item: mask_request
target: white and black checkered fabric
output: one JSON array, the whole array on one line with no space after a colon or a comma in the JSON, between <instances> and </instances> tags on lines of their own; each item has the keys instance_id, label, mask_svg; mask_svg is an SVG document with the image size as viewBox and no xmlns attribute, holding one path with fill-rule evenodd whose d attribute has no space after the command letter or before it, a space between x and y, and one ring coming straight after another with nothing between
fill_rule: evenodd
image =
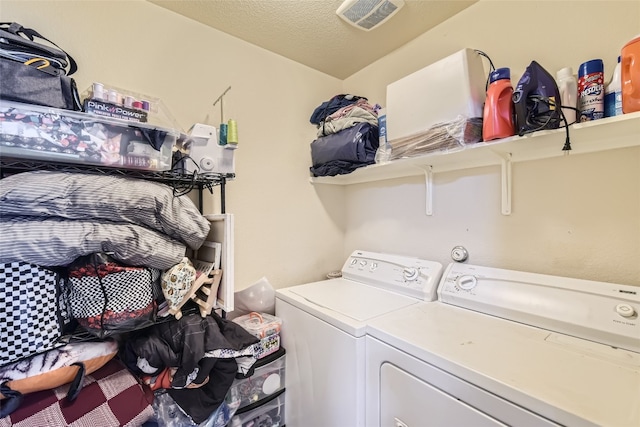
<instances>
[{"instance_id":1,"label":"white and black checkered fabric","mask_svg":"<svg viewBox=\"0 0 640 427\"><path fill-rule=\"evenodd\" d=\"M57 288L58 276L55 272L36 265L19 262L0 264L0 366L29 356L53 349L64 343L57 343L62 334L62 325L59 318L58 309L58 295Z\"/></svg>"},{"instance_id":2,"label":"white and black checkered fabric","mask_svg":"<svg viewBox=\"0 0 640 427\"><path fill-rule=\"evenodd\" d=\"M100 278L96 276L85 276L78 278L70 278L68 283L69 289L69 298L72 316L76 318L86 318L100 315L104 311L120 312L142 310L154 300L153 289L160 275L160 271L156 269L137 268L129 270L112 273ZM102 287L99 281L102 280Z\"/></svg>"},{"instance_id":3,"label":"white and black checkered fabric","mask_svg":"<svg viewBox=\"0 0 640 427\"><path fill-rule=\"evenodd\" d=\"M66 282L63 278L59 278L58 284L59 294L58 301L59 315L62 323L65 327L73 320L72 316L71 309L69 302L69 290Z\"/></svg>"}]
</instances>

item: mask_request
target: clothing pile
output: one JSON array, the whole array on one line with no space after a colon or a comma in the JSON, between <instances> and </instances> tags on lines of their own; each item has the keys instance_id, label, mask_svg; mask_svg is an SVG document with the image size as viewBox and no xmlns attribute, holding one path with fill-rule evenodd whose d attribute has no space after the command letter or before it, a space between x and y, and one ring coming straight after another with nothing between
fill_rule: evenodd
<instances>
[{"instance_id":1,"label":"clothing pile","mask_svg":"<svg viewBox=\"0 0 640 427\"><path fill-rule=\"evenodd\" d=\"M184 261L188 249L196 251L207 238L211 225L187 196L175 196L170 186L149 181L120 177L67 172L35 171L12 175L0 180L0 370L0 426L35 420L37 425L50 425L50 420L37 416L43 409L41 400L25 399L30 393L54 390L50 410L60 414L60 425L72 425L82 417L84 424L103 425L101 420L91 421L93 405L81 403L93 395L82 390L89 374L96 372L105 388L113 387L107 383L125 378L136 387L122 391L123 396L135 393L140 399L119 399L119 413L107 415L120 420L108 425L141 425L153 415L152 402L143 397L150 390L165 390L194 423L202 423L221 406L241 361L243 371L255 361L260 350L259 340L237 324L222 318L214 312L204 316L193 303L192 312L186 304L182 318L158 316L159 307L167 302L160 281L163 274ZM119 361L106 372L99 373L112 359ZM70 409L60 399L65 396L67 402L79 402Z\"/></svg>"},{"instance_id":2,"label":"clothing pile","mask_svg":"<svg viewBox=\"0 0 640 427\"><path fill-rule=\"evenodd\" d=\"M351 173L358 168L375 163L375 154L379 144L378 119L379 105L372 106L367 102L367 98L346 94L341 94L334 97L318 106L311 115L310 122L318 127L317 138L311 144L312 165L309 169L314 176L332 176Z\"/></svg>"},{"instance_id":3,"label":"clothing pile","mask_svg":"<svg viewBox=\"0 0 640 427\"><path fill-rule=\"evenodd\" d=\"M222 318L214 312L210 315L203 318L196 314L184 316L177 321L158 324L131 336L127 341L121 353L121 358L127 366L154 390L166 389L169 395L195 423L202 423L212 414L212 410L222 404L238 370L238 361L242 362L245 356L252 357L255 353L255 345L259 340L233 322Z\"/></svg>"}]
</instances>

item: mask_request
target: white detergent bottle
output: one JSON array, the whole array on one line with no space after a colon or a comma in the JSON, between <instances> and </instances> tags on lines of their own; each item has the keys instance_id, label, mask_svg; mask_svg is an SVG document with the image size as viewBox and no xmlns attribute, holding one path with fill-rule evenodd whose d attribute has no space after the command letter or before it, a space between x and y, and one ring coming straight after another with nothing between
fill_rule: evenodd
<instances>
[{"instance_id":1,"label":"white detergent bottle","mask_svg":"<svg viewBox=\"0 0 640 427\"><path fill-rule=\"evenodd\" d=\"M568 125L570 125L576 122L577 94L577 80L570 66L559 70L556 74L556 80L560 94L562 109Z\"/></svg>"},{"instance_id":2,"label":"white detergent bottle","mask_svg":"<svg viewBox=\"0 0 640 427\"><path fill-rule=\"evenodd\" d=\"M605 112L605 117L610 117L620 115L622 114L622 94L621 90L622 86L621 77L621 57L618 55L618 61L613 73L611 81L606 85L605 90L604 104Z\"/></svg>"}]
</instances>

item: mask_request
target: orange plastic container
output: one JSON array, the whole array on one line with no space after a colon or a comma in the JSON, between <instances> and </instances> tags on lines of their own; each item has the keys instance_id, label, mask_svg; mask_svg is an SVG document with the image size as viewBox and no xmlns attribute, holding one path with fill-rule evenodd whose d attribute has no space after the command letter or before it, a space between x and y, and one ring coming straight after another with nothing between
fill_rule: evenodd
<instances>
[{"instance_id":1,"label":"orange plastic container","mask_svg":"<svg viewBox=\"0 0 640 427\"><path fill-rule=\"evenodd\" d=\"M630 113L640 111L640 34L623 46L621 53L621 79L622 109L623 113Z\"/></svg>"},{"instance_id":2,"label":"orange plastic container","mask_svg":"<svg viewBox=\"0 0 640 427\"><path fill-rule=\"evenodd\" d=\"M499 68L492 72L490 76L490 84L488 89L483 112L483 140L488 141L496 139L505 138L515 134L513 94L513 89L510 79L510 68Z\"/></svg>"}]
</instances>

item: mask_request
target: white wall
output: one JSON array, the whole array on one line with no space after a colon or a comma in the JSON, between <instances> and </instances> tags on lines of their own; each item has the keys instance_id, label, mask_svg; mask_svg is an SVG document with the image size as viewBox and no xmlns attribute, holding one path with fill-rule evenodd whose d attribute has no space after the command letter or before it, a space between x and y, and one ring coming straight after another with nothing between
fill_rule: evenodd
<instances>
[{"instance_id":1,"label":"white wall","mask_svg":"<svg viewBox=\"0 0 640 427\"><path fill-rule=\"evenodd\" d=\"M406 254L449 263L451 249L460 243L470 251L469 263L629 284L640 285L640 148L632 148L513 164L513 213L507 217L500 213L500 172L498 166L438 174L434 178L434 216L426 216L424 179L416 177L349 186L346 195L348 213L344 255L357 248ZM610 76L622 46L640 32L640 1L498 1L482 0L444 23L345 80L344 92L368 95L371 101L384 105L386 85L464 47L480 49L490 55L496 67L511 66L514 85L531 60L535 60L553 74L562 67L572 66L575 72L582 62L595 58L604 59L606 78Z\"/></svg>"},{"instance_id":2,"label":"white wall","mask_svg":"<svg viewBox=\"0 0 640 427\"><path fill-rule=\"evenodd\" d=\"M210 124L219 125L220 111L211 104L229 86L233 86L225 98L225 118L233 118L238 122L239 148L236 152L236 179L227 184L227 211L235 215L236 289L243 289L265 276L276 288L321 279L327 272L341 267L344 232L344 214L343 191L317 189L309 184L310 143L315 137L315 127L308 122L315 106L341 91L341 81L144 1L19 1L1 0L0 6L1 21L14 21L35 29L69 52L78 61L79 71L74 76L81 91L97 81L160 98L184 129L210 118ZM220 211L217 188L213 197L206 197L205 213L215 213ZM317 193L325 194L321 203Z\"/></svg>"}]
</instances>

